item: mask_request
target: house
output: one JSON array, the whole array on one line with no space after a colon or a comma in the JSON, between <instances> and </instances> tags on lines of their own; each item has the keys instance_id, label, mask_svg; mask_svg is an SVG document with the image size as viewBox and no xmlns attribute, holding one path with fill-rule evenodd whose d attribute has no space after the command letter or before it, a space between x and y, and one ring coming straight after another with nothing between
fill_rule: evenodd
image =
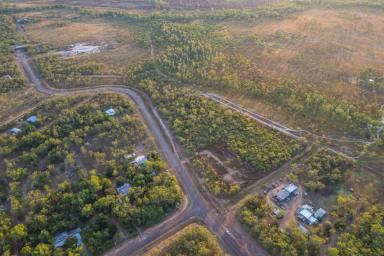
<instances>
[{"instance_id":1,"label":"house","mask_svg":"<svg viewBox=\"0 0 384 256\"><path fill-rule=\"evenodd\" d=\"M14 127L15 128L10 129L10 133L13 134L17 134L21 133L22 130L18 128Z\"/></svg>"},{"instance_id":2,"label":"house","mask_svg":"<svg viewBox=\"0 0 384 256\"><path fill-rule=\"evenodd\" d=\"M141 156L136 157L134 161L130 162L134 164L140 165L144 164L148 159L147 158L145 155L141 155Z\"/></svg>"},{"instance_id":3,"label":"house","mask_svg":"<svg viewBox=\"0 0 384 256\"><path fill-rule=\"evenodd\" d=\"M79 246L82 245L81 230L82 229L78 228L68 232L63 232L59 234L54 237L54 246L55 248L62 247L65 243L67 239L71 237L76 239L76 243L78 247Z\"/></svg>"},{"instance_id":4,"label":"house","mask_svg":"<svg viewBox=\"0 0 384 256\"><path fill-rule=\"evenodd\" d=\"M282 202L289 201L290 195L290 193L284 189L280 191L276 194L275 198L276 198L278 202Z\"/></svg>"},{"instance_id":5,"label":"house","mask_svg":"<svg viewBox=\"0 0 384 256\"><path fill-rule=\"evenodd\" d=\"M131 187L131 185L127 183L124 184L116 189L118 193L124 196L126 196L127 195L129 190Z\"/></svg>"},{"instance_id":6,"label":"house","mask_svg":"<svg viewBox=\"0 0 384 256\"><path fill-rule=\"evenodd\" d=\"M32 124L37 122L38 121L37 116L33 115L26 119L26 123L27 122Z\"/></svg>"},{"instance_id":7,"label":"house","mask_svg":"<svg viewBox=\"0 0 384 256\"><path fill-rule=\"evenodd\" d=\"M302 221L306 224L309 225L313 225L318 224L321 220L318 219L314 213L314 208L306 204L303 204L297 211L297 218ZM322 217L321 218L321 219L325 216L325 212L324 210L320 208L317 212L320 210L321 211L317 214Z\"/></svg>"},{"instance_id":8,"label":"house","mask_svg":"<svg viewBox=\"0 0 384 256\"><path fill-rule=\"evenodd\" d=\"M314 213L314 216L317 220L321 222L324 218L326 214L326 211L324 209L320 208Z\"/></svg>"},{"instance_id":9,"label":"house","mask_svg":"<svg viewBox=\"0 0 384 256\"><path fill-rule=\"evenodd\" d=\"M110 108L104 112L109 116L113 116L116 115L116 111L112 108Z\"/></svg>"},{"instance_id":10,"label":"house","mask_svg":"<svg viewBox=\"0 0 384 256\"><path fill-rule=\"evenodd\" d=\"M318 221L313 215L314 212L313 207L310 206L306 204L304 204L298 209L297 214L297 218L299 219L308 225L312 225L318 223Z\"/></svg>"},{"instance_id":11,"label":"house","mask_svg":"<svg viewBox=\"0 0 384 256\"><path fill-rule=\"evenodd\" d=\"M297 195L298 191L298 187L292 183L288 185L283 189L276 194L275 197L276 200L281 203L281 202L285 202L291 200L292 197L296 195Z\"/></svg>"}]
</instances>

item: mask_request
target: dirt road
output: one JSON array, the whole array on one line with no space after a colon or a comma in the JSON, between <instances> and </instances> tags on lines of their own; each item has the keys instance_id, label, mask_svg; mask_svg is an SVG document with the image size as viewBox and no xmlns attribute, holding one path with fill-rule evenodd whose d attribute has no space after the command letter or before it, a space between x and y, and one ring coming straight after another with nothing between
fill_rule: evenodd
<instances>
[{"instance_id":1,"label":"dirt road","mask_svg":"<svg viewBox=\"0 0 384 256\"><path fill-rule=\"evenodd\" d=\"M120 93L129 97L136 103L138 108L155 139L159 150L166 158L170 167L174 169L178 180L185 194L186 200L178 210L161 223L148 229L140 236L134 239L125 241L111 250L105 253L105 255L141 255L155 243L176 232L180 229L184 227L186 222L193 220L198 220L204 223L217 237L222 247L229 253L233 255L269 255L266 251L242 229L240 225L236 220L234 214L228 215L208 202L202 195L194 183L190 173L184 167L177 153L174 149L174 142L171 133L162 121L160 116L155 114L155 110L148 96L138 90L121 85L106 85L89 88L63 89L58 89L50 87L38 73L36 68L33 62L23 50L16 51L17 60L25 75L37 91L50 95L67 95L78 94L84 92L91 92L95 93L110 92ZM233 225L223 226L224 220L228 223L234 223Z\"/></svg>"}]
</instances>

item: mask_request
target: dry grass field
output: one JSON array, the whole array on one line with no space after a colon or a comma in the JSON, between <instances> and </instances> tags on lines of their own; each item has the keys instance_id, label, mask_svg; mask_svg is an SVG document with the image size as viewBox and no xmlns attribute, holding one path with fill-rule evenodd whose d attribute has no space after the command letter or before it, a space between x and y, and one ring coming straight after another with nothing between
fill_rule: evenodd
<instances>
[{"instance_id":1,"label":"dry grass field","mask_svg":"<svg viewBox=\"0 0 384 256\"><path fill-rule=\"evenodd\" d=\"M311 9L281 20L265 20L255 25L235 24L224 24L231 34L234 40L241 40L246 41L239 46L242 52L249 57L261 68L280 78L288 77L300 82L311 85L328 94L353 101L364 101L373 96L369 93L363 93L356 83L356 79L362 71L370 67L384 72L384 45L382 39L384 35L384 16L382 11L359 9L333 10L324 9Z\"/></svg>"},{"instance_id":2,"label":"dry grass field","mask_svg":"<svg viewBox=\"0 0 384 256\"><path fill-rule=\"evenodd\" d=\"M115 23L99 19L89 19L81 17L73 13L64 11L49 10L49 11L34 12L18 14L18 18L23 19L35 19L37 22L25 24L24 27L30 39L33 43L43 43L55 48L61 49L75 43L107 44L113 48L99 53L79 56L73 58L77 61L95 61L103 64L103 69L101 73L112 74L121 74L127 66L134 64L149 57L149 52L145 49L138 47L136 43L137 32L135 28L127 24Z\"/></svg>"}]
</instances>

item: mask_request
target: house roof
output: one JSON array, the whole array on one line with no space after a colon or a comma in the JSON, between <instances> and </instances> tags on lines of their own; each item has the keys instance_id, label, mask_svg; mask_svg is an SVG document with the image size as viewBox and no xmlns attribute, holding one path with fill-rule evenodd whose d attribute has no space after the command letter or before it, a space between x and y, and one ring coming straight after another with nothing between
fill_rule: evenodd
<instances>
[{"instance_id":1,"label":"house roof","mask_svg":"<svg viewBox=\"0 0 384 256\"><path fill-rule=\"evenodd\" d=\"M25 120L28 121L26 122L33 123L37 122L37 116L33 115L29 117Z\"/></svg>"},{"instance_id":2,"label":"house roof","mask_svg":"<svg viewBox=\"0 0 384 256\"><path fill-rule=\"evenodd\" d=\"M300 210L299 214L305 218L305 219L309 220L309 219L313 214L313 212L312 212L307 209L303 209L301 210Z\"/></svg>"},{"instance_id":3,"label":"house roof","mask_svg":"<svg viewBox=\"0 0 384 256\"><path fill-rule=\"evenodd\" d=\"M109 109L105 111L106 114L110 116L114 116L116 113L116 112L113 108L109 108Z\"/></svg>"},{"instance_id":4,"label":"house roof","mask_svg":"<svg viewBox=\"0 0 384 256\"><path fill-rule=\"evenodd\" d=\"M291 193L295 192L298 188L297 186L292 183L290 184L283 189L287 191L290 193Z\"/></svg>"},{"instance_id":5,"label":"house roof","mask_svg":"<svg viewBox=\"0 0 384 256\"><path fill-rule=\"evenodd\" d=\"M131 185L127 183L124 184L116 189L118 193L124 196L128 194L128 192L131 187Z\"/></svg>"},{"instance_id":6,"label":"house roof","mask_svg":"<svg viewBox=\"0 0 384 256\"><path fill-rule=\"evenodd\" d=\"M82 243L81 232L81 228L77 228L68 232L63 232L59 234L54 237L54 248L61 247L65 244L66 240L70 237L72 237L76 238L77 243L76 241L77 246L80 246Z\"/></svg>"},{"instance_id":7,"label":"house roof","mask_svg":"<svg viewBox=\"0 0 384 256\"><path fill-rule=\"evenodd\" d=\"M279 191L276 196L279 201L283 201L287 199L290 195L290 193L284 189L280 191Z\"/></svg>"},{"instance_id":8,"label":"house roof","mask_svg":"<svg viewBox=\"0 0 384 256\"><path fill-rule=\"evenodd\" d=\"M314 216L310 216L308 219L309 226L310 225L314 225L312 224L318 223L318 221Z\"/></svg>"}]
</instances>

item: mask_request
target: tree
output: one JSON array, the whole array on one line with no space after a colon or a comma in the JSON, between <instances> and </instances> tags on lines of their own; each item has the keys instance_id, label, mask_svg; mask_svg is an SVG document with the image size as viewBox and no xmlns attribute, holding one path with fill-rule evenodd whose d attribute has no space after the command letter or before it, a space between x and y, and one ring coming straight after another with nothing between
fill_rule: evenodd
<instances>
[{"instance_id":1,"label":"tree","mask_svg":"<svg viewBox=\"0 0 384 256\"><path fill-rule=\"evenodd\" d=\"M16 225L10 229L10 238L16 242L20 242L21 241L25 238L26 238L28 234L27 231L26 227L22 224L18 224Z\"/></svg>"}]
</instances>

